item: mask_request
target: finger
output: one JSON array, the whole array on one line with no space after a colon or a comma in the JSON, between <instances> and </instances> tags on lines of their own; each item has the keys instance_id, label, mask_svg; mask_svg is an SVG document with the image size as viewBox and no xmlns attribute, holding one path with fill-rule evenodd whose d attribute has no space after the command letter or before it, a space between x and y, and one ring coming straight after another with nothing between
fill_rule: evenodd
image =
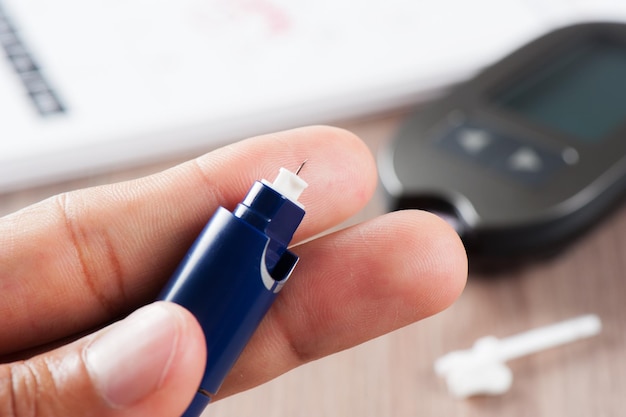
<instances>
[{"instance_id":1,"label":"finger","mask_svg":"<svg viewBox=\"0 0 626 417\"><path fill-rule=\"evenodd\" d=\"M0 303L0 354L38 345L85 329L119 316L154 298L196 236L219 204L231 208L240 201L254 180L263 178L273 179L281 166L294 169L307 158L308 164L300 175L310 184L301 199L308 211L295 239L307 238L343 220L361 208L373 193L376 181L375 166L368 150L362 142L347 132L336 129L315 127L260 137L229 146L162 173L139 180L64 194L2 219L0 225L0 288L3 294Z\"/></svg>"},{"instance_id":2,"label":"finger","mask_svg":"<svg viewBox=\"0 0 626 417\"><path fill-rule=\"evenodd\" d=\"M467 273L467 261L463 247L457 234L440 219L428 213L407 211L390 214L333 234L296 248L301 260L293 276L283 290L240 358L218 395L222 397L253 387L304 363L361 343L441 311L453 302L463 289Z\"/></svg>"},{"instance_id":3,"label":"finger","mask_svg":"<svg viewBox=\"0 0 626 417\"><path fill-rule=\"evenodd\" d=\"M181 415L189 403L200 381L206 357L205 344L201 329L193 316L181 307L167 303L157 303L143 308L121 321L99 332L59 349L22 362L0 366L0 415L8 417L45 416L56 417L79 416L137 416L168 417Z\"/></svg>"}]
</instances>

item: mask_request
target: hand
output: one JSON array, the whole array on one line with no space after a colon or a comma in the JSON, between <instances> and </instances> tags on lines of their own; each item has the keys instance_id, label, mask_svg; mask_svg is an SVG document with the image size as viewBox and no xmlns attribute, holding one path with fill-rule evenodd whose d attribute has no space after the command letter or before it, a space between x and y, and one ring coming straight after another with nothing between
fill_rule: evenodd
<instances>
[{"instance_id":1,"label":"hand","mask_svg":"<svg viewBox=\"0 0 626 417\"><path fill-rule=\"evenodd\" d=\"M202 374L206 354L202 333L195 319L181 307L165 302L151 303L218 204L232 209L256 179L273 179L279 167L295 167L308 158L302 177L310 184L301 199L308 212L293 241L305 241L350 217L370 199L376 185L375 165L367 148L353 135L337 129L315 127L256 138L231 145L164 172L139 180L62 194L0 219L0 358L0 415L13 417L38 416L131 416L175 417L182 413L194 394ZM463 248L456 234L443 221L425 212L407 211L389 214L294 247L302 260L220 390L221 397L254 387L306 362L340 351L438 312L453 302L464 286L467 268ZM106 326L138 308L132 315Z\"/></svg>"}]
</instances>

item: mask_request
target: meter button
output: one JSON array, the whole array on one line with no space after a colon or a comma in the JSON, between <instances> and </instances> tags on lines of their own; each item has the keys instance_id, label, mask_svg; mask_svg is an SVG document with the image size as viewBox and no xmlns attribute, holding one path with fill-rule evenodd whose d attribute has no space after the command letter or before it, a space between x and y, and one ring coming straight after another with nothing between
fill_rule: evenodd
<instances>
[{"instance_id":1,"label":"meter button","mask_svg":"<svg viewBox=\"0 0 626 417\"><path fill-rule=\"evenodd\" d=\"M475 155L484 151L493 141L491 134L481 129L464 129L459 131L456 139L459 145L468 154Z\"/></svg>"},{"instance_id":2,"label":"meter button","mask_svg":"<svg viewBox=\"0 0 626 417\"><path fill-rule=\"evenodd\" d=\"M547 180L555 171L567 165L560 154L549 152L537 147L520 143L517 148L507 155L503 155L495 161L493 167L504 173L509 175L522 182L532 185L538 185Z\"/></svg>"},{"instance_id":3,"label":"meter button","mask_svg":"<svg viewBox=\"0 0 626 417\"><path fill-rule=\"evenodd\" d=\"M437 146L449 152L462 156L487 169L529 185L538 185L547 180L550 175L567 164L563 155L540 148L512 135L504 134L472 124L465 124L450 128L435 139Z\"/></svg>"},{"instance_id":4,"label":"meter button","mask_svg":"<svg viewBox=\"0 0 626 417\"><path fill-rule=\"evenodd\" d=\"M491 164L499 155L510 153L515 145L488 130L473 126L463 125L452 128L446 131L440 136L436 138L437 145L447 151L470 159L482 165L487 166Z\"/></svg>"},{"instance_id":5,"label":"meter button","mask_svg":"<svg viewBox=\"0 0 626 417\"><path fill-rule=\"evenodd\" d=\"M527 147L522 147L512 154L507 161L508 166L512 171L521 172L532 172L536 173L542 171L544 167L544 164L542 159L534 149Z\"/></svg>"}]
</instances>

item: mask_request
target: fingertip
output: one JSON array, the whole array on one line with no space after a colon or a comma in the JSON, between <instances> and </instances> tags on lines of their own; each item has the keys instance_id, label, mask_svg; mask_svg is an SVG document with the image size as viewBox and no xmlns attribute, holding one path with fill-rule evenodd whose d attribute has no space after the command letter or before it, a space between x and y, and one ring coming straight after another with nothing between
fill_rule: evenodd
<instances>
[{"instance_id":1,"label":"fingertip","mask_svg":"<svg viewBox=\"0 0 626 417\"><path fill-rule=\"evenodd\" d=\"M174 303L166 302L158 302L154 304L160 305L171 313L177 322L178 330L176 344L170 362L167 366L167 372L163 377L161 385L142 406L147 407L136 415L181 415L191 402L197 392L206 365L206 343L202 329L196 318L187 310L183 307ZM168 414L164 414L164 409L173 410Z\"/></svg>"},{"instance_id":2,"label":"fingertip","mask_svg":"<svg viewBox=\"0 0 626 417\"><path fill-rule=\"evenodd\" d=\"M157 302L143 307L94 338L86 347L84 355L86 366L96 390L111 409L124 410L131 416L151 415L157 416L181 415L191 401L197 390L205 366L206 350L203 333L197 321L191 313L176 304L165 302Z\"/></svg>"},{"instance_id":3,"label":"fingertip","mask_svg":"<svg viewBox=\"0 0 626 417\"><path fill-rule=\"evenodd\" d=\"M315 215L315 229L320 230L338 223L337 219L344 220L365 206L374 193L377 186L377 167L371 150L357 135L347 130L331 126L320 125L305 127L279 133L286 137L288 142L294 142L294 148L303 150L302 160L307 160L307 164L300 176L309 183L309 188L303 193L301 201L311 215ZM309 234L306 217L301 232Z\"/></svg>"},{"instance_id":4,"label":"fingertip","mask_svg":"<svg viewBox=\"0 0 626 417\"><path fill-rule=\"evenodd\" d=\"M296 240L310 237L340 223L360 210L370 200L377 186L377 169L374 157L368 146L355 134L342 128L323 125L314 125L254 137L220 149L200 157L190 164L183 164L182 171L199 168L215 196L215 202L228 207L239 201L253 181L260 179L274 180L280 166L294 171L305 159L307 164L299 175L309 185L299 200L306 209L307 215L296 233ZM229 172L228 181L217 181L219 172Z\"/></svg>"},{"instance_id":5,"label":"fingertip","mask_svg":"<svg viewBox=\"0 0 626 417\"><path fill-rule=\"evenodd\" d=\"M166 417L183 414L198 388L205 364L205 342L200 327L193 316L181 307L159 301L141 308L126 318L103 329L69 344L22 361L0 365L0 392L12 401L0 403L0 415L19 416L33 415L62 416L86 415L140 417L138 416Z\"/></svg>"},{"instance_id":6,"label":"fingertip","mask_svg":"<svg viewBox=\"0 0 626 417\"><path fill-rule=\"evenodd\" d=\"M415 280L418 288L416 292L418 298L417 302L424 317L442 311L451 305L462 293L466 283L468 270L467 258L464 246L457 232L444 220L438 216L428 212L419 210L405 210L394 213L397 233L396 238L401 245L409 250L412 254L404 254L405 260L410 271L407 275Z\"/></svg>"},{"instance_id":7,"label":"fingertip","mask_svg":"<svg viewBox=\"0 0 626 417\"><path fill-rule=\"evenodd\" d=\"M361 184L362 188L361 192L364 203L369 201L376 188L378 179L377 172L377 166L373 155L370 149L364 141L358 136L352 132L341 128L325 126L318 126L317 129L323 129L325 133L320 135L338 143L342 141L342 152L337 152L338 163L334 166L339 167L345 170L343 182L352 186L356 184Z\"/></svg>"}]
</instances>

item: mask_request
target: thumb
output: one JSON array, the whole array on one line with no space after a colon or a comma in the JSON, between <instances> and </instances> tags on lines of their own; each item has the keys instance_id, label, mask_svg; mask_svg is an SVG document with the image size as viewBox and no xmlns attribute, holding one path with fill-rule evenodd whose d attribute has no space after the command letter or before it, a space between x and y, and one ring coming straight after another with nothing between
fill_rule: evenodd
<instances>
[{"instance_id":1,"label":"thumb","mask_svg":"<svg viewBox=\"0 0 626 417\"><path fill-rule=\"evenodd\" d=\"M180 416L191 401L199 384L205 365L206 350L202 330L193 316L183 308L172 303L158 302L142 308L121 321L68 345L24 361L0 366L0 416L16 417L37 416L64 417L68 416L129 417L137 416L168 417Z\"/></svg>"}]
</instances>

